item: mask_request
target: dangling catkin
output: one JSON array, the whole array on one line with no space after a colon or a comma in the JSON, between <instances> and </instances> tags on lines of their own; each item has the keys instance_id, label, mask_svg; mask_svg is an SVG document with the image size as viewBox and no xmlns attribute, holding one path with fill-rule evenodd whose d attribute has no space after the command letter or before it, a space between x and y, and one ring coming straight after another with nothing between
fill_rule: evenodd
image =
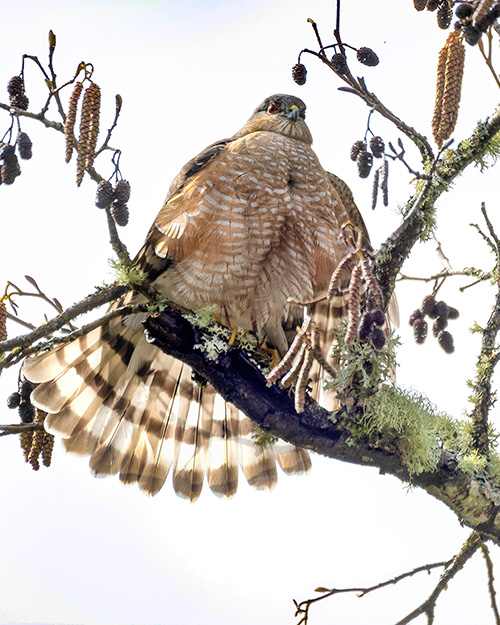
<instances>
[{"instance_id":1,"label":"dangling catkin","mask_svg":"<svg viewBox=\"0 0 500 625\"><path fill-rule=\"evenodd\" d=\"M71 160L73 149L75 147L74 132L74 127L76 119L77 107L78 101L82 92L83 84L82 82L77 82L70 97L68 111L65 122L64 131L66 146L65 161L68 162Z\"/></svg>"},{"instance_id":2,"label":"dangling catkin","mask_svg":"<svg viewBox=\"0 0 500 625\"><path fill-rule=\"evenodd\" d=\"M439 54L437 78L436 96L432 128L434 138L439 148L451 135L456 125L461 97L461 90L464 67L465 49L459 38L459 33L454 30L448 37L445 45Z\"/></svg>"}]
</instances>

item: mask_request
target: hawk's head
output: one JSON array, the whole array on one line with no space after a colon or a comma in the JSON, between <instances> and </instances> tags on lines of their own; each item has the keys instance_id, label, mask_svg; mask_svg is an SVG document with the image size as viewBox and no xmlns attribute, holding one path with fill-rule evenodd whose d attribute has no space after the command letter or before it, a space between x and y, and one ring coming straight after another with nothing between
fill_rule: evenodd
<instances>
[{"instance_id":1,"label":"hawk's head","mask_svg":"<svg viewBox=\"0 0 500 625\"><path fill-rule=\"evenodd\" d=\"M303 101L296 97L291 95L281 94L276 94L265 99L255 110L251 117L240 132L236 134L241 135L253 132L264 131L274 132L288 136L305 142L311 144L312 138L309 130L305 122L305 116L306 106Z\"/></svg>"}]
</instances>

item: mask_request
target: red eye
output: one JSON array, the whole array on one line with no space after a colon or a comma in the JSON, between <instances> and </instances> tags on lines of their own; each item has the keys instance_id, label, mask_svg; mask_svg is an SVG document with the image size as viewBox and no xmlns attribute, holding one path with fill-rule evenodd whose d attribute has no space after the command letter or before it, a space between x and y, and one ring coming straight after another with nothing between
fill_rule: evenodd
<instances>
[{"instance_id":1,"label":"red eye","mask_svg":"<svg viewBox=\"0 0 500 625\"><path fill-rule=\"evenodd\" d=\"M268 109L268 113L273 114L279 112L279 107L276 105L275 104L271 104Z\"/></svg>"}]
</instances>

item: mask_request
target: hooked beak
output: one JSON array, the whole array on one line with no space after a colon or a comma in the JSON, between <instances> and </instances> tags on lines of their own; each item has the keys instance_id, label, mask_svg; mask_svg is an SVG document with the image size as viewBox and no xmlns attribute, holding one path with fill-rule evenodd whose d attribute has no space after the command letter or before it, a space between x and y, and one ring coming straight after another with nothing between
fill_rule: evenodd
<instances>
[{"instance_id":1,"label":"hooked beak","mask_svg":"<svg viewBox=\"0 0 500 625\"><path fill-rule=\"evenodd\" d=\"M299 114L299 109L296 105L292 105L289 111L286 116L289 119L295 122L297 121Z\"/></svg>"}]
</instances>

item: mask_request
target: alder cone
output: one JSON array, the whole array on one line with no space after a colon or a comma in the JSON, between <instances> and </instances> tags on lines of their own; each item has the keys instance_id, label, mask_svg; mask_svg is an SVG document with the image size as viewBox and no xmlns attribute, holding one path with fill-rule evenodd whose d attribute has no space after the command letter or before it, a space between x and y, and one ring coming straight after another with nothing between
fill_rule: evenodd
<instances>
[{"instance_id":1,"label":"alder cone","mask_svg":"<svg viewBox=\"0 0 500 625\"><path fill-rule=\"evenodd\" d=\"M418 11L422 11L426 8L427 4L427 0L413 0L414 2L414 8Z\"/></svg>"},{"instance_id":2,"label":"alder cone","mask_svg":"<svg viewBox=\"0 0 500 625\"><path fill-rule=\"evenodd\" d=\"M306 81L307 71L306 67L302 63L298 63L292 67L292 77L294 81L297 84L301 86L304 85Z\"/></svg>"}]
</instances>

